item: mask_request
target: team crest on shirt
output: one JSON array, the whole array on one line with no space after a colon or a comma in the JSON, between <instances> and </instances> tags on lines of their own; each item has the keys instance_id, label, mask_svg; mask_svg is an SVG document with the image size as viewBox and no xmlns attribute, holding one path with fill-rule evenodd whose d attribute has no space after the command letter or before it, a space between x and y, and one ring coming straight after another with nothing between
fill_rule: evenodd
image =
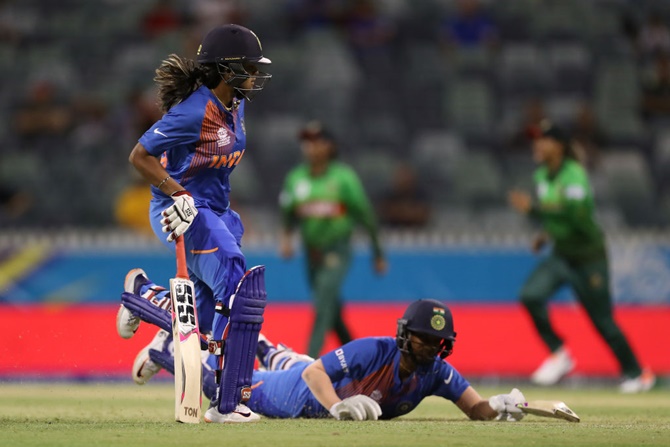
<instances>
[{"instance_id":1,"label":"team crest on shirt","mask_svg":"<svg viewBox=\"0 0 670 447\"><path fill-rule=\"evenodd\" d=\"M231 137L229 133L225 128L221 127L217 132L217 139L218 137L217 143L218 147L223 147L229 145L231 141Z\"/></svg>"}]
</instances>

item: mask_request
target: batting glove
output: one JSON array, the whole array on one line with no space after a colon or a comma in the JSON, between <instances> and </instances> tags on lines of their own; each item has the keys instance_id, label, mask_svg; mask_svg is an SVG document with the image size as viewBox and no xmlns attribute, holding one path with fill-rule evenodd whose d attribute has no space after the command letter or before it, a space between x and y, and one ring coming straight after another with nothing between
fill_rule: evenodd
<instances>
[{"instance_id":1,"label":"batting glove","mask_svg":"<svg viewBox=\"0 0 670 447\"><path fill-rule=\"evenodd\" d=\"M490 406L493 410L498 412L499 414L496 419L502 421L520 421L525 415L517 405L525 403L526 399L520 390L515 388L508 394L504 394L493 396L488 400Z\"/></svg>"},{"instance_id":2,"label":"batting glove","mask_svg":"<svg viewBox=\"0 0 670 447\"><path fill-rule=\"evenodd\" d=\"M184 190L173 193L171 197L173 198L174 204L167 208L162 213L163 218L160 223L163 224L162 231L169 234L167 238L167 242L172 242L178 237L185 233L192 223L198 213L194 200L190 193Z\"/></svg>"},{"instance_id":3,"label":"batting glove","mask_svg":"<svg viewBox=\"0 0 670 447\"><path fill-rule=\"evenodd\" d=\"M330 408L330 412L333 417L339 420L352 420L356 421L369 420L377 420L382 413L382 411L378 403L371 398L365 395L356 395L345 399L335 404Z\"/></svg>"}]
</instances>

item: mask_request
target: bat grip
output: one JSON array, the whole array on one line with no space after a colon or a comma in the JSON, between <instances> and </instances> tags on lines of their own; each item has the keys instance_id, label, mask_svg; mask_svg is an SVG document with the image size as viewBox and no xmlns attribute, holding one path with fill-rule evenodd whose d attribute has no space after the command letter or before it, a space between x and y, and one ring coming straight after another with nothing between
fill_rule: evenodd
<instances>
[{"instance_id":1,"label":"bat grip","mask_svg":"<svg viewBox=\"0 0 670 447\"><path fill-rule=\"evenodd\" d=\"M176 277L185 279L189 279L188 271L187 267L186 258L186 253L184 239L182 234L176 238L176 254L177 270Z\"/></svg>"}]
</instances>

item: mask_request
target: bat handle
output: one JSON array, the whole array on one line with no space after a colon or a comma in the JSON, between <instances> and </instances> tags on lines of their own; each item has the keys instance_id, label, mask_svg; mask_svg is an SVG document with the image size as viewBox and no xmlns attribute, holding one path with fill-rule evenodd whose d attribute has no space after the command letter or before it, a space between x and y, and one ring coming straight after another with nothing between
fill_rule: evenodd
<instances>
[{"instance_id":1,"label":"bat handle","mask_svg":"<svg viewBox=\"0 0 670 447\"><path fill-rule=\"evenodd\" d=\"M187 267L186 258L186 253L184 239L182 234L176 238L176 253L177 271L176 276L185 279L189 279L188 271Z\"/></svg>"}]
</instances>

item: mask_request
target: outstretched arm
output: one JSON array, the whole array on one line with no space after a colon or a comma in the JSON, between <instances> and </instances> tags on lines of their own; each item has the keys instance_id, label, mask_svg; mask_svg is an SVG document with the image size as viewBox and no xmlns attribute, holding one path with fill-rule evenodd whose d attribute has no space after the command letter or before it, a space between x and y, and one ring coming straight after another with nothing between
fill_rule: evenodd
<instances>
[{"instance_id":1,"label":"outstretched arm","mask_svg":"<svg viewBox=\"0 0 670 447\"><path fill-rule=\"evenodd\" d=\"M493 396L487 400L483 399L470 385L457 402L456 400L456 405L472 420L489 420L494 419L506 421L517 421L523 419L524 413L516 406L526 402L525 398L519 389L514 388L510 393Z\"/></svg>"},{"instance_id":2,"label":"outstretched arm","mask_svg":"<svg viewBox=\"0 0 670 447\"><path fill-rule=\"evenodd\" d=\"M357 421L370 420L376 420L381 416L382 411L378 403L368 396L360 394L349 397L342 400L337 394L321 360L316 360L305 369L302 374L303 379L319 402L330 412L333 417L339 420L353 420Z\"/></svg>"},{"instance_id":3,"label":"outstretched arm","mask_svg":"<svg viewBox=\"0 0 670 447\"><path fill-rule=\"evenodd\" d=\"M498 412L492 409L487 400L482 398L472 386L469 386L462 395L455 403L461 411L467 415L472 420L491 420L498 416Z\"/></svg>"}]
</instances>

